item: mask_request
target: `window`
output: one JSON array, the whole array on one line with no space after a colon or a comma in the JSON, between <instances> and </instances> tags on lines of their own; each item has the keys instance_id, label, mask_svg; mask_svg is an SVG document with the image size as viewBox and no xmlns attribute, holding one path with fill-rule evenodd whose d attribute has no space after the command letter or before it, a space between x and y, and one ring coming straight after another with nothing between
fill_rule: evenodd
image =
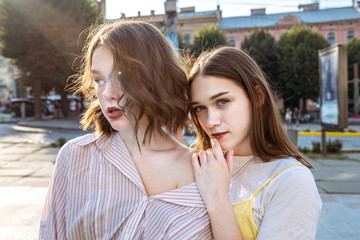
<instances>
[{"instance_id":1,"label":"window","mask_svg":"<svg viewBox=\"0 0 360 240\"><path fill-rule=\"evenodd\" d=\"M334 45L336 43L335 40L335 33L334 32L331 32L327 33L327 41L328 41L330 45Z\"/></svg>"},{"instance_id":2,"label":"window","mask_svg":"<svg viewBox=\"0 0 360 240\"><path fill-rule=\"evenodd\" d=\"M184 40L185 44L190 45L191 43L191 35L189 34L184 34Z\"/></svg>"},{"instance_id":3,"label":"window","mask_svg":"<svg viewBox=\"0 0 360 240\"><path fill-rule=\"evenodd\" d=\"M355 37L355 31L353 30L349 31L347 31L347 42L348 42L353 38Z\"/></svg>"},{"instance_id":4,"label":"window","mask_svg":"<svg viewBox=\"0 0 360 240\"><path fill-rule=\"evenodd\" d=\"M232 39L228 41L229 46L234 47L236 47L236 40Z\"/></svg>"}]
</instances>

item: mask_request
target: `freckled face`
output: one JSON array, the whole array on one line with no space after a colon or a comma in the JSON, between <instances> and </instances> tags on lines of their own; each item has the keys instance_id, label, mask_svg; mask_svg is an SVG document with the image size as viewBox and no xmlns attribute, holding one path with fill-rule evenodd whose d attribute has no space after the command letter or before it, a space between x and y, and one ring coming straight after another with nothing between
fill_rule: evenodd
<instances>
[{"instance_id":1,"label":"freckled face","mask_svg":"<svg viewBox=\"0 0 360 240\"><path fill-rule=\"evenodd\" d=\"M211 76L199 76L192 82L191 89L192 106L202 127L210 138L216 138L224 151L233 149L235 154L239 156L244 155L251 155L250 142L250 130L252 126L251 108L251 104L244 90L232 81L226 78Z\"/></svg>"},{"instance_id":2,"label":"freckled face","mask_svg":"<svg viewBox=\"0 0 360 240\"><path fill-rule=\"evenodd\" d=\"M113 83L115 77L112 76L113 64L113 56L110 50L104 47L98 47L93 53L91 70L95 85L97 98L100 104L102 112L111 125L114 130L121 131L132 130L132 127L129 121L125 116L126 114L125 110L118 106L118 102L122 94L121 90Z\"/></svg>"}]
</instances>

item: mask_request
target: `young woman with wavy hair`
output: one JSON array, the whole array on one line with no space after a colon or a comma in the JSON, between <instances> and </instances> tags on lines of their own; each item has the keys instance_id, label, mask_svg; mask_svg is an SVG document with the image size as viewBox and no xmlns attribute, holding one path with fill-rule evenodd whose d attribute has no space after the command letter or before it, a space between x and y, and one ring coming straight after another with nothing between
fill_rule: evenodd
<instances>
[{"instance_id":1,"label":"young woman with wavy hair","mask_svg":"<svg viewBox=\"0 0 360 240\"><path fill-rule=\"evenodd\" d=\"M183 145L173 137L187 120L188 112L186 93L187 84L185 72L171 44L158 29L148 23L120 21L102 25L91 31L85 51L82 69L75 88L83 95L89 104L81 121L85 130L92 126L94 133L70 141L60 150L43 212L40 231L40 239L212 239L212 234L208 214L194 180L191 159L194 150Z\"/></svg>"}]
</instances>

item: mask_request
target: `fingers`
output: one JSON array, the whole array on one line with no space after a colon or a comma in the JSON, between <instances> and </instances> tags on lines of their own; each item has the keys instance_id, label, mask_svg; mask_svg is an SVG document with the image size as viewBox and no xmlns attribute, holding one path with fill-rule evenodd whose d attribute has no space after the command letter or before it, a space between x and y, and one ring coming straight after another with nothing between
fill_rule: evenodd
<instances>
[{"instance_id":1,"label":"fingers","mask_svg":"<svg viewBox=\"0 0 360 240\"><path fill-rule=\"evenodd\" d=\"M208 149L207 151L202 150L198 153L194 153L192 156L192 164L194 168L195 169L199 169L204 166L207 165L208 162L214 161L216 160L214 154L213 150L212 149Z\"/></svg>"},{"instance_id":2,"label":"fingers","mask_svg":"<svg viewBox=\"0 0 360 240\"><path fill-rule=\"evenodd\" d=\"M206 152L207 158L207 162L211 162L216 160L216 157L215 157L213 149L208 149Z\"/></svg>"},{"instance_id":3,"label":"fingers","mask_svg":"<svg viewBox=\"0 0 360 240\"><path fill-rule=\"evenodd\" d=\"M231 149L227 155L226 160L226 161L229 171L229 173L232 173L233 167L233 161L234 151L232 150Z\"/></svg>"},{"instance_id":4,"label":"fingers","mask_svg":"<svg viewBox=\"0 0 360 240\"><path fill-rule=\"evenodd\" d=\"M216 159L220 161L225 161L224 157L223 152L220 145L216 139L214 138L211 139L212 146Z\"/></svg>"},{"instance_id":5,"label":"fingers","mask_svg":"<svg viewBox=\"0 0 360 240\"><path fill-rule=\"evenodd\" d=\"M202 167L207 165L208 159L207 152L202 150L199 152L199 156L201 167Z\"/></svg>"},{"instance_id":6,"label":"fingers","mask_svg":"<svg viewBox=\"0 0 360 240\"><path fill-rule=\"evenodd\" d=\"M194 153L192 156L192 161L193 169L195 170L199 170L200 168L199 157L198 153Z\"/></svg>"}]
</instances>

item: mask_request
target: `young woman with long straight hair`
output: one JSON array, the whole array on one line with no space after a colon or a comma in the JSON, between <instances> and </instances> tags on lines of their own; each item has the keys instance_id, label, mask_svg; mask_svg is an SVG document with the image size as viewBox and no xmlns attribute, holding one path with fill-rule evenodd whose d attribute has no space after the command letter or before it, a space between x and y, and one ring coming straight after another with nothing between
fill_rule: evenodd
<instances>
[{"instance_id":1,"label":"young woman with long straight hair","mask_svg":"<svg viewBox=\"0 0 360 240\"><path fill-rule=\"evenodd\" d=\"M308 239L315 239L317 224L322 204L311 171L312 166L305 160L296 147L287 136L272 94L264 76L261 70L252 58L239 49L228 47L223 47L211 52L203 53L195 63L188 76L188 94L191 105L191 115L198 137L194 145L201 152L193 154L193 162L194 172L198 187L208 210L215 239ZM227 152L227 158L224 157L223 152Z\"/></svg>"}]
</instances>

